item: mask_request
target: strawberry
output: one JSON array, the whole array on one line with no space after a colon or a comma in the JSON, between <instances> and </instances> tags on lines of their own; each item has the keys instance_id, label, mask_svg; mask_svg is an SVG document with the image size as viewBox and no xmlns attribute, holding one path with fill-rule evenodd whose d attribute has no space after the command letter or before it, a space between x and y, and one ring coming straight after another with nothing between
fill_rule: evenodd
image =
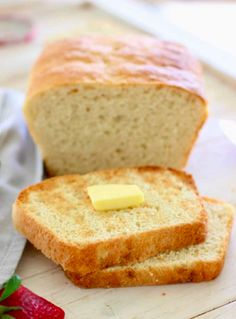
<instances>
[{"instance_id":1,"label":"strawberry","mask_svg":"<svg viewBox=\"0 0 236 319\"><path fill-rule=\"evenodd\" d=\"M0 290L0 319L9 319L13 318L18 319L64 319L65 315L62 309L54 305L50 302L39 296L35 294L25 287L18 282L14 287L8 284L13 278L17 278L20 280L18 276L14 276L4 285L4 289Z\"/></svg>"}]
</instances>

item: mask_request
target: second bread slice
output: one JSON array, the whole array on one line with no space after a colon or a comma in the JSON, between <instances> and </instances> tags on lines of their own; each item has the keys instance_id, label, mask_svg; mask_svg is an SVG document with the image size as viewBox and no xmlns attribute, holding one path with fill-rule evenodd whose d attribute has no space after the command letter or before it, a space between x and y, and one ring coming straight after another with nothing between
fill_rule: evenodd
<instances>
[{"instance_id":1,"label":"second bread slice","mask_svg":"<svg viewBox=\"0 0 236 319\"><path fill-rule=\"evenodd\" d=\"M206 214L200 198L195 187L192 177L183 172L155 167L146 167L142 168L122 169L100 171L84 175L75 175L50 178L21 192L14 205L13 216L15 227L31 242L47 256L67 270L81 275L114 265L125 264L132 262L141 261L166 250L176 250L189 245L202 242L206 235ZM87 193L87 186L97 184L136 184L144 192L145 202L139 207L117 211L99 212L94 210Z\"/></svg>"},{"instance_id":2,"label":"second bread slice","mask_svg":"<svg viewBox=\"0 0 236 319\"><path fill-rule=\"evenodd\" d=\"M219 275L223 266L228 244L233 218L233 207L226 203L210 199L205 199L204 204L208 214L208 233L205 242L198 245L194 245L177 251L172 251L160 254L154 257L148 259L143 262L134 264L127 266L115 266L81 277L75 273L66 272L66 275L77 285L88 288L101 287L119 287L132 286L155 285L191 282L199 282L212 280Z\"/></svg>"}]
</instances>

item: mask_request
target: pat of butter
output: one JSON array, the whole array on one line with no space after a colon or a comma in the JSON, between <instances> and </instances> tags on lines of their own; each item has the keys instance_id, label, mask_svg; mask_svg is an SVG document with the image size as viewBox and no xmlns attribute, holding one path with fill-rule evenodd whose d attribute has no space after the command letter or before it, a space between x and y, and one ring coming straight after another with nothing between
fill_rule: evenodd
<instances>
[{"instance_id":1,"label":"pat of butter","mask_svg":"<svg viewBox=\"0 0 236 319\"><path fill-rule=\"evenodd\" d=\"M138 206L144 202L144 196L142 192L139 187L135 185L113 184L106 184L102 185L94 185L87 188L89 196L92 202L94 208L99 211L116 210L134 207Z\"/></svg>"}]
</instances>

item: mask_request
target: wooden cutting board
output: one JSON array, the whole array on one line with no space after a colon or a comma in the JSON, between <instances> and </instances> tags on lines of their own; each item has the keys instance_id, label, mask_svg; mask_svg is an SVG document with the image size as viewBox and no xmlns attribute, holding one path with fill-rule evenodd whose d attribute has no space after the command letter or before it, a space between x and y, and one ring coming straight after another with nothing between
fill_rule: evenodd
<instances>
[{"instance_id":1,"label":"wooden cutting board","mask_svg":"<svg viewBox=\"0 0 236 319\"><path fill-rule=\"evenodd\" d=\"M218 318L217 311L211 315L203 313L236 300L236 242L232 239L223 271L219 278L211 282L195 284L181 284L165 286L109 289L81 289L73 286L64 275L61 269L48 260L40 253L35 250L32 246L28 245L17 271L24 279L24 283L30 288L41 295L51 300L65 309L67 319L105 319L109 318L120 319L173 319L194 318L202 314L199 318ZM192 153L187 170L194 175L201 194L229 201L236 204L236 148L223 134L216 119L210 119L202 131L199 139ZM235 302L224 309L227 315L226 317L220 311L221 318L232 318L236 311Z\"/></svg>"}]
</instances>

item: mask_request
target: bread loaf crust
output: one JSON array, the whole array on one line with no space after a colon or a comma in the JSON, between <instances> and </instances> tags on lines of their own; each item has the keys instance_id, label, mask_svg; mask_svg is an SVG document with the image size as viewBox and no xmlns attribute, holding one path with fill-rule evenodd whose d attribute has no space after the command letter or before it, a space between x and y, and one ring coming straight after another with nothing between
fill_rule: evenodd
<instances>
[{"instance_id":1,"label":"bread loaf crust","mask_svg":"<svg viewBox=\"0 0 236 319\"><path fill-rule=\"evenodd\" d=\"M157 165L182 169L185 165L198 134L207 117L207 103L204 96L201 69L197 60L181 45L144 36L100 37L85 36L72 39L64 39L48 45L44 50L32 70L24 110L26 121L33 140L39 146L49 176L81 173L85 173L99 169L148 165ZM98 152L102 145L106 145L104 152Z\"/></svg>"},{"instance_id":2,"label":"bread loaf crust","mask_svg":"<svg viewBox=\"0 0 236 319\"><path fill-rule=\"evenodd\" d=\"M27 100L50 89L71 84L81 84L89 86L90 84L113 86L121 86L145 84L156 86L169 86L178 88L184 90L197 96L206 103L203 90L201 68L198 62L189 52L186 48L176 43L158 40L154 38L141 36L103 37L99 36L89 37L84 36L78 38L61 40L48 45L40 56L31 73Z\"/></svg>"}]
</instances>

